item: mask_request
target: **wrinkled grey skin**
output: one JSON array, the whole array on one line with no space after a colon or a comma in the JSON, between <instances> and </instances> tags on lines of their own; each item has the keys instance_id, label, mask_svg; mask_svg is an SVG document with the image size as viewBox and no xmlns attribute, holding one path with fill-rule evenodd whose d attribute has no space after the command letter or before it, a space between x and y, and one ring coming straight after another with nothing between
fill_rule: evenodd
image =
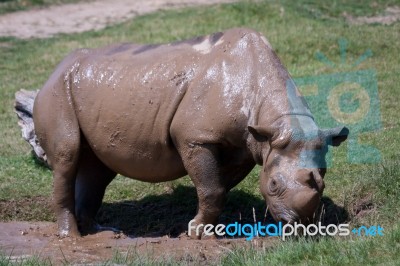
<instances>
[{"instance_id":1,"label":"wrinkled grey skin","mask_svg":"<svg viewBox=\"0 0 400 266\"><path fill-rule=\"evenodd\" d=\"M306 222L311 220L319 204L324 186L323 177L325 173L324 158L328 144L337 145L346 139L348 132L346 128L319 130L306 104L265 37L259 33L248 29L231 29L224 32L171 44L151 45L120 44L93 50L79 50L66 57L60 64L36 97L34 108L34 123L39 142L45 151L54 176L54 206L61 236L76 236L83 232L91 232L95 226L94 218L101 204L106 187L118 173L128 177L148 182L161 182L176 179L188 174L196 187L199 202L198 211L195 220L197 224L216 223L225 203L227 193L249 173L256 163L263 166L260 179L261 191L275 219L291 222L300 220ZM291 86L288 95L287 84Z\"/></svg>"}]
</instances>

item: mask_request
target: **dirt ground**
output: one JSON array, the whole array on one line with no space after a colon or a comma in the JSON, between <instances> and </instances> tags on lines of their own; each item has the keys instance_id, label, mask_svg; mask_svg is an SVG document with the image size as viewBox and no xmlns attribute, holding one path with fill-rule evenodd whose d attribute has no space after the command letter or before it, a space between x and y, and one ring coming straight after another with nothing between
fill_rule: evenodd
<instances>
[{"instance_id":1,"label":"dirt ground","mask_svg":"<svg viewBox=\"0 0 400 266\"><path fill-rule=\"evenodd\" d=\"M101 225L120 228L123 233L116 233L107 231L75 239L71 238L61 239L57 236L56 223L36 221L54 221L55 218L51 210L51 198L43 196L12 201L0 201L0 220L9 222L0 222L0 252L3 253L13 261L17 262L33 256L38 256L43 259L50 258L53 264L57 265L61 263L80 264L104 262L114 257L117 251L122 257L134 258L139 255L151 261L163 257L179 262L209 265L217 263L223 256L229 255L233 249L246 247L258 249L268 249L282 242L276 237L260 237L247 242L244 238L228 239L214 239L192 240L186 234L188 222L195 213L182 214L182 209L173 206L172 198L177 198L178 194L171 194L170 197L162 196L149 201L131 201L111 203L104 203L97 218ZM324 197L322 201L324 206L324 215L321 221L324 225L342 223L348 220L346 211L341 207L335 204L328 198ZM373 211L375 207L371 201L370 194L360 201L352 202L350 208L357 217ZM195 190L182 188L181 193L188 194L188 198L195 198ZM251 220L238 219L244 223L253 223L250 213L240 212ZM234 221L234 217L224 217L220 222L227 224L227 220ZM240 210L240 206L231 201L234 210ZM236 197L249 200L244 194L237 194ZM141 221L139 216L145 216L148 222ZM263 221L267 223L273 223L269 214L269 219ZM159 219L154 218L151 213L155 214ZM235 194L240 192L233 191L231 197ZM259 212L255 217L261 217ZM154 219L157 225L151 223ZM31 222L22 222L29 219Z\"/></svg>"},{"instance_id":2,"label":"dirt ground","mask_svg":"<svg viewBox=\"0 0 400 266\"><path fill-rule=\"evenodd\" d=\"M0 246L2 251L14 262L19 262L32 256L38 256L43 259L51 259L51 262L57 265L61 263L77 264L86 263L94 264L97 262L103 262L112 258L117 251L121 256L134 257L138 255L142 257L153 259L161 258L172 259L176 261L194 262L206 265L216 263L221 256L230 252L232 248L240 246L241 247L268 248L275 242L270 239L257 239L250 241L243 239L225 239L193 240L184 234L176 238L169 238L168 236L149 238L140 237L134 238L122 234L106 231L80 238L67 238L61 239L55 235L56 231L56 224L47 222L11 222L9 223L0 223Z\"/></svg>"},{"instance_id":3,"label":"dirt ground","mask_svg":"<svg viewBox=\"0 0 400 266\"><path fill-rule=\"evenodd\" d=\"M349 24L361 25L362 24L378 24L389 25L394 23L399 20L400 20L400 7L398 6L395 6L391 7L387 7L383 14L375 16L367 17L364 16L360 17L355 17L347 14L343 14Z\"/></svg>"},{"instance_id":4,"label":"dirt ground","mask_svg":"<svg viewBox=\"0 0 400 266\"><path fill-rule=\"evenodd\" d=\"M31 38L45 38L50 37L58 33L74 33L101 29L109 25L128 20L136 16L156 11L162 9L180 8L181 7L233 2L235 0L149 0L143 1L121 0L96 0L98 1L82 2L72 4L60 5L42 9L36 9L11 13L0 16L0 36L11 36L24 39Z\"/></svg>"},{"instance_id":5,"label":"dirt ground","mask_svg":"<svg viewBox=\"0 0 400 266\"><path fill-rule=\"evenodd\" d=\"M104 203L99 212L97 219L102 225L119 228L124 233L116 233L107 231L75 239L71 238L61 239L56 235L57 231L56 223L40 221L56 221L51 206L51 197L42 196L12 200L0 200L0 225L0 253L5 255L14 262L20 262L33 256L38 256L43 259L49 258L53 264L58 265L62 263L75 264L94 264L112 259L117 251L121 257L133 258L137 256L151 260L159 259L163 256L171 260L205 265L214 264L226 254L236 247L269 248L280 239L274 238L263 238L247 241L243 238L231 239L218 239L192 240L186 235L188 221L193 217L194 213L182 214L182 209L174 207L172 199L179 197L179 193L187 194L189 198L196 198L194 188L177 188L173 194L153 198L151 202L145 200L139 201L127 201L111 203ZM145 216L148 223L142 220L137 216ZM242 212L245 217L250 216L249 213ZM236 204L234 209L241 209ZM151 220L157 220L155 225ZM245 198L242 194L239 198Z\"/></svg>"}]
</instances>

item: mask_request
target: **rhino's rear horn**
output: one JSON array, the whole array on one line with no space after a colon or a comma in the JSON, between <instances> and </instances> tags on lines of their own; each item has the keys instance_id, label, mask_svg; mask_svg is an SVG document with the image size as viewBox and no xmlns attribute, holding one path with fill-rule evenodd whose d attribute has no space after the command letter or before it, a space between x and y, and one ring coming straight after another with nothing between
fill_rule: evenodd
<instances>
[{"instance_id":1,"label":"rhino's rear horn","mask_svg":"<svg viewBox=\"0 0 400 266\"><path fill-rule=\"evenodd\" d=\"M349 130L348 128L344 126L334 128L325 130L324 129L323 133L327 140L328 145L337 146L338 146L347 139L347 138L349 134Z\"/></svg>"}]
</instances>

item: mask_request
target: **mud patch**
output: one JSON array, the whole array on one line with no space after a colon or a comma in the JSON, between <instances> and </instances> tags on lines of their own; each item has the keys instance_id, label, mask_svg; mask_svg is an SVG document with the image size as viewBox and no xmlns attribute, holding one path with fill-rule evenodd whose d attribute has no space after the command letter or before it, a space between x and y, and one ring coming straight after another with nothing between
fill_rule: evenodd
<instances>
[{"instance_id":1,"label":"mud patch","mask_svg":"<svg viewBox=\"0 0 400 266\"><path fill-rule=\"evenodd\" d=\"M176 261L206 265L216 263L224 256L236 247L269 248L280 239L276 238L262 238L251 241L240 239L198 240L191 240L185 235L175 238L170 238L167 236L151 238L133 238L122 234L118 234L111 232L103 232L79 238L70 238L60 239L55 235L56 227L54 223L40 222L35 223L21 222L15 222L13 223L0 223L0 250L7 256L11 256L13 260L20 261L31 256L37 256L43 259L47 259L56 265L62 263L89 263L104 262L112 259L116 260L116 254L122 255L130 261L152 261L156 258L160 261Z\"/></svg>"},{"instance_id":2,"label":"mud patch","mask_svg":"<svg viewBox=\"0 0 400 266\"><path fill-rule=\"evenodd\" d=\"M151 195L136 201L125 201L109 203L104 203L96 219L101 225L115 227L122 230L121 234L107 231L78 238L58 239L56 224L51 222L14 222L0 223L0 252L17 262L34 256L57 265L62 264L99 263L136 264L168 262L174 263L181 262L185 264L204 265L216 264L224 257L230 254L235 248L244 248L269 249L279 243L281 239L273 237L257 238L247 242L244 238L192 240L187 235L187 224L196 212L196 193L194 187L179 186L168 193L161 195ZM264 202L258 198L241 191L233 190L228 198L227 207L225 211L221 216L220 222L225 224L236 221L243 223L252 223L254 214L259 222L273 223L271 215L265 213ZM0 202L1 212L14 217L22 217L15 214L17 208L19 213L24 213L23 217L31 217L36 220L47 207L52 217L50 205L51 197L37 197L14 201ZM325 196L323 200L324 212L321 220L324 224L329 223L340 223L348 217L344 209ZM39 211L30 214L28 206L34 207L38 205L44 205L37 208ZM255 206L256 213L252 212Z\"/></svg>"},{"instance_id":3,"label":"mud patch","mask_svg":"<svg viewBox=\"0 0 400 266\"><path fill-rule=\"evenodd\" d=\"M149 195L139 200L128 200L116 202L105 202L98 213L97 220L101 225L120 229L123 233L103 232L75 239L71 238L59 239L57 235L56 224L51 222L6 222L0 223L0 252L17 262L35 256L56 265L63 263L70 264L88 263L95 264L100 262L104 263L112 260L111 264L136 264L168 262L174 263L178 262L197 265L208 265L217 263L235 248L253 248L268 249L279 243L280 239L271 237L259 238L248 241L242 238L210 240L192 240L186 235L188 222L193 218L196 212L197 200L195 188L190 186L179 186L171 188L166 188L166 193L159 195ZM234 189L228 196L226 208L220 218L220 223L226 224L234 222L247 223L253 223L254 219L266 223L273 223L271 215L265 212L265 204L264 200L242 191ZM54 221L54 217L51 209L51 197L42 196L16 200L0 201L0 212L2 221L31 219L36 221L40 219ZM342 207L338 206L328 197L322 197L324 209L321 220L324 224L340 223L347 219L347 213Z\"/></svg>"},{"instance_id":4,"label":"mud patch","mask_svg":"<svg viewBox=\"0 0 400 266\"><path fill-rule=\"evenodd\" d=\"M390 25L400 20L400 7L398 6L394 6L392 7L388 7L382 15L367 17L366 16L360 17L354 17L350 15L346 14L344 14L344 16L349 24L357 25L368 24L375 24Z\"/></svg>"},{"instance_id":5,"label":"mud patch","mask_svg":"<svg viewBox=\"0 0 400 266\"><path fill-rule=\"evenodd\" d=\"M377 208L373 201L373 197L372 194L367 194L367 195L360 199L355 202L354 203L351 210L352 211L352 215L358 218L362 218L376 211Z\"/></svg>"},{"instance_id":6,"label":"mud patch","mask_svg":"<svg viewBox=\"0 0 400 266\"><path fill-rule=\"evenodd\" d=\"M177 262L208 265L216 263L233 249L237 247L270 248L279 238L259 238L249 242L244 239L192 240L186 235L187 224L194 216L196 212L197 200L195 188L190 186L179 186L172 188L166 188L168 192L161 195L149 195L139 200L128 200L116 202L105 202L98 213L97 220L101 225L119 228L123 233L103 232L76 239L59 239L57 235L56 224L51 222L6 222L0 223L0 252L17 262L33 256L37 256L56 265L63 263L73 264L106 262L113 259L113 263L124 264L128 263L139 264L146 262ZM28 219L37 221L41 219L54 221L51 205L51 197L43 196L16 200L0 201L1 221L11 221ZM258 220L264 220L265 202L259 198L239 190L233 190L229 195L226 209L220 218L220 222L225 224L235 221L250 224L253 220L253 207ZM266 218L270 222L271 216Z\"/></svg>"}]
</instances>

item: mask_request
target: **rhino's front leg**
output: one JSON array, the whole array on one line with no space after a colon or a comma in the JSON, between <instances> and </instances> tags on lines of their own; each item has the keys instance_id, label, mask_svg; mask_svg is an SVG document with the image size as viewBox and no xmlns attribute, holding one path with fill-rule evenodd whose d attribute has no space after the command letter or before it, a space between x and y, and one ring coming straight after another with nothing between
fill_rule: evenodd
<instances>
[{"instance_id":1,"label":"rhino's front leg","mask_svg":"<svg viewBox=\"0 0 400 266\"><path fill-rule=\"evenodd\" d=\"M221 174L221 169L219 168L218 155L218 148L214 145L191 145L188 148L181 152L184 165L196 188L198 199L198 210L197 214L194 218L194 227L201 224L216 224L225 204L227 191L227 186L223 181ZM200 239L202 234L202 230L198 230L199 234L197 236L195 228L189 234L192 238L196 238Z\"/></svg>"}]
</instances>

